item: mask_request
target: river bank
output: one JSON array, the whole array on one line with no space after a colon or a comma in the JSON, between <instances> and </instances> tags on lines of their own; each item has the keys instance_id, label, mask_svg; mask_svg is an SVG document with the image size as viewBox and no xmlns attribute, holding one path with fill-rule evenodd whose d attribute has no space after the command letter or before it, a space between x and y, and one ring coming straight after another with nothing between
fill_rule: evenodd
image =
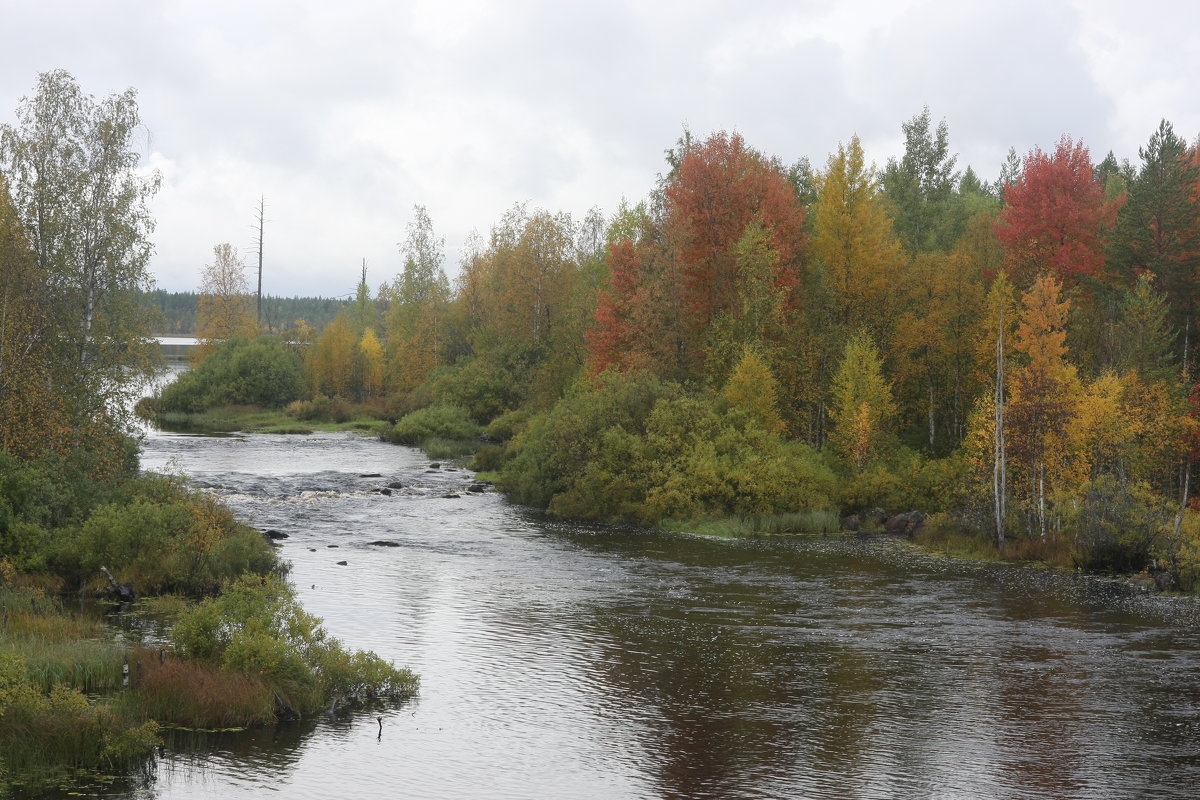
<instances>
[{"instance_id":1,"label":"river bank","mask_svg":"<svg viewBox=\"0 0 1200 800\"><path fill-rule=\"evenodd\" d=\"M406 697L417 691L417 677L369 653L348 650L299 605L286 579L287 567L264 535L237 520L220 501L189 486L182 477L117 471L102 477L48 460L17 460L0 451L0 692L0 791L36 792L65 779L99 771L118 774L143 769L159 741L162 725L219 729L263 724L370 697ZM158 622L153 638L130 637L138 628L112 629L109 621L149 616Z\"/></svg>"},{"instance_id":2,"label":"river bank","mask_svg":"<svg viewBox=\"0 0 1200 800\"><path fill-rule=\"evenodd\" d=\"M884 535L902 538L930 552L966 559L1081 572L1080 555L1069 540L1057 537L1012 539L1002 550L992 536L963 523L961 514L950 512L928 514L908 508L855 510L820 509L769 514L741 514L693 519L662 519L649 523L649 527L705 536L736 537L800 534L841 535ZM327 432L352 432L420 448L432 459L451 460L465 468L476 468L485 480L506 489L504 463L514 457L495 442L497 433L508 441L516 434L508 425L494 425L489 428L490 439L470 439L482 429L436 409L411 415L398 435L395 427L372 416L379 411L369 406L341 405L341 421L325 418L299 424L296 409L286 411L241 406L219 407L206 412L159 420L167 430L196 433L246 433L303 434L319 430ZM1178 593L1184 589L1176 571L1148 561L1146 567L1128 571L1098 570L1098 574L1115 575L1144 591Z\"/></svg>"}]
</instances>

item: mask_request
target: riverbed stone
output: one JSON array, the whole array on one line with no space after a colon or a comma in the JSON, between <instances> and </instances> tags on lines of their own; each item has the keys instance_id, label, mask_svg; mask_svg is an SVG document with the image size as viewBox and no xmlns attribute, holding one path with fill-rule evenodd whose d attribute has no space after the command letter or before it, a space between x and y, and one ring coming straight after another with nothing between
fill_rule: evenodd
<instances>
[{"instance_id":1,"label":"riverbed stone","mask_svg":"<svg viewBox=\"0 0 1200 800\"><path fill-rule=\"evenodd\" d=\"M1176 574L1169 570L1158 570L1151 573L1157 589L1164 592L1175 591L1179 590L1179 584Z\"/></svg>"},{"instance_id":2,"label":"riverbed stone","mask_svg":"<svg viewBox=\"0 0 1200 800\"><path fill-rule=\"evenodd\" d=\"M888 535L895 536L912 537L925 521L925 515L919 511L913 510L905 513L895 515L887 519L884 525L884 530Z\"/></svg>"}]
</instances>

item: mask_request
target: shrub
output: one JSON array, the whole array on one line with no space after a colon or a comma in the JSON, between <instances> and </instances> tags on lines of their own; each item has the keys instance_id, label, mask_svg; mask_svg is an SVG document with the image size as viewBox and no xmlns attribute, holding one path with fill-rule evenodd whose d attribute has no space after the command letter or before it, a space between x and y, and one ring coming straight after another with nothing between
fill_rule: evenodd
<instances>
[{"instance_id":1,"label":"shrub","mask_svg":"<svg viewBox=\"0 0 1200 800\"><path fill-rule=\"evenodd\" d=\"M79 586L107 584L100 567L107 567L119 582L131 583L139 593L174 591L195 596L214 593L226 582L246 573L264 575L280 569L274 550L258 532L237 522L228 509L211 497L176 487L162 495L149 480L150 496L136 496L127 501L103 505L90 515L76 535L61 537L50 559L61 575Z\"/></svg>"},{"instance_id":2,"label":"shrub","mask_svg":"<svg viewBox=\"0 0 1200 800\"><path fill-rule=\"evenodd\" d=\"M1149 563L1152 545L1167 529L1172 517L1171 509L1145 485L1123 483L1108 475L1101 475L1084 486L1081 501L1075 505L1066 504L1065 527L1074 534L1080 551L1075 558L1076 566L1093 571L1134 572L1141 570Z\"/></svg>"},{"instance_id":3,"label":"shrub","mask_svg":"<svg viewBox=\"0 0 1200 800\"><path fill-rule=\"evenodd\" d=\"M527 426L531 416L530 412L524 409L507 412L495 418L486 426L485 433L487 437L499 442L505 442L511 439Z\"/></svg>"},{"instance_id":4,"label":"shrub","mask_svg":"<svg viewBox=\"0 0 1200 800\"><path fill-rule=\"evenodd\" d=\"M383 436L385 440L413 446L420 446L425 440L435 438L455 440L474 439L479 436L480 428L462 407L448 404L439 404L412 412L402 418Z\"/></svg>"},{"instance_id":5,"label":"shrub","mask_svg":"<svg viewBox=\"0 0 1200 800\"><path fill-rule=\"evenodd\" d=\"M298 398L302 388L302 367L300 358L293 349L276 337L264 336L251 339L239 338L221 343L204 361L163 388L154 406L158 413L169 412L197 413L216 406L235 405L254 405L272 408L279 408Z\"/></svg>"},{"instance_id":6,"label":"shrub","mask_svg":"<svg viewBox=\"0 0 1200 800\"><path fill-rule=\"evenodd\" d=\"M350 403L340 398L330 398L322 394L318 394L310 400L300 400L294 401L287 406L286 413L296 419L303 421L318 421L342 423L350 421L353 417L353 409Z\"/></svg>"},{"instance_id":7,"label":"shrub","mask_svg":"<svg viewBox=\"0 0 1200 800\"><path fill-rule=\"evenodd\" d=\"M670 518L682 524L728 517L758 517L829 507L835 477L813 450L802 444L783 442L778 435L763 428L752 414L707 395L684 396L681 388L645 375L607 373L579 384L555 408L534 418L510 446L516 455L505 465L501 483L520 502L544 506L554 515L654 524Z\"/></svg>"},{"instance_id":8,"label":"shrub","mask_svg":"<svg viewBox=\"0 0 1200 800\"><path fill-rule=\"evenodd\" d=\"M418 680L411 673L394 667L371 654L349 654L337 640L329 638L318 619L302 611L290 586L280 579L245 577L233 583L222 595L204 601L181 616L172 633L177 648L185 654L232 671L257 675L293 708L304 713L320 707L332 697L348 692L358 695L405 694L415 692Z\"/></svg>"},{"instance_id":9,"label":"shrub","mask_svg":"<svg viewBox=\"0 0 1200 800\"><path fill-rule=\"evenodd\" d=\"M546 508L553 498L577 484L579 476L599 451L602 438L608 436L619 437L622 433L637 437L643 433L646 420L659 399L679 394L679 387L661 382L649 373L622 373L607 371L598 376L581 380L570 389L564 398L551 409L533 417L526 428L513 441L514 456L505 466L501 485L517 502ZM577 505L580 510L592 507L591 503Z\"/></svg>"}]
</instances>

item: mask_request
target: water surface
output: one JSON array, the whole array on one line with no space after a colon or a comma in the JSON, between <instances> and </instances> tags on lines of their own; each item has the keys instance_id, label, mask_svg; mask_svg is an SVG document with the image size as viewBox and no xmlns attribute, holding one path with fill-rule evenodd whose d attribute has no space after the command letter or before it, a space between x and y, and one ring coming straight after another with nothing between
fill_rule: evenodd
<instances>
[{"instance_id":1,"label":"water surface","mask_svg":"<svg viewBox=\"0 0 1200 800\"><path fill-rule=\"evenodd\" d=\"M372 650L421 674L421 695L409 703L243 733L174 739L146 795L158 798L238 797L593 798L1194 798L1200 794L1200 616L1193 601L1149 597L1107 580L930 557L901 543L878 539L795 537L724 541L650 531L561 523L509 504L499 494L466 492L474 476L463 470L432 468L421 452L350 435L199 437L152 434L145 445L144 468L182 472L225 499L250 523L289 534L283 548L302 602L348 645ZM391 481L404 485L390 496L378 492Z\"/></svg>"}]
</instances>

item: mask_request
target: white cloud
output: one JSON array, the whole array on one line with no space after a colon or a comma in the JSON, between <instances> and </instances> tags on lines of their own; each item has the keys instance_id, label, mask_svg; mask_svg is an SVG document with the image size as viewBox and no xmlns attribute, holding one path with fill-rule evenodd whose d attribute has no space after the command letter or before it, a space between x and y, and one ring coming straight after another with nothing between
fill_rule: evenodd
<instances>
[{"instance_id":1,"label":"white cloud","mask_svg":"<svg viewBox=\"0 0 1200 800\"><path fill-rule=\"evenodd\" d=\"M1187 4L1150 1L1133 10L1114 0L989 4L920 0L831 3L766 0L752 4L700 0L655 3L435 0L385 5L367 2L50 4L20 0L6 7L6 28L28 32L0 49L0 118L7 118L42 70L66 68L94 95L137 87L148 138L139 145L165 180L153 207L158 219L153 267L165 289L193 288L214 244L226 240L247 251L259 194L267 196L266 287L268 292L343 294L352 288L361 258L368 258L372 284L391 277L401 265L397 249L414 204L425 205L446 243L449 270L470 230L486 231L515 201L581 215L594 205L611 212L622 197L637 201L647 193L685 122L700 137L716 129L739 130L752 146L790 162L804 155L820 166L837 144L857 132L876 164L900 153L900 125L926 106L949 123L952 147L985 178L993 177L1008 148L1050 147L1063 132L1085 140L1097 158L1109 149L1131 159L1163 116L1185 136L1200 132L1200 115L1189 80L1200 69L1200 36Z\"/></svg>"}]
</instances>

